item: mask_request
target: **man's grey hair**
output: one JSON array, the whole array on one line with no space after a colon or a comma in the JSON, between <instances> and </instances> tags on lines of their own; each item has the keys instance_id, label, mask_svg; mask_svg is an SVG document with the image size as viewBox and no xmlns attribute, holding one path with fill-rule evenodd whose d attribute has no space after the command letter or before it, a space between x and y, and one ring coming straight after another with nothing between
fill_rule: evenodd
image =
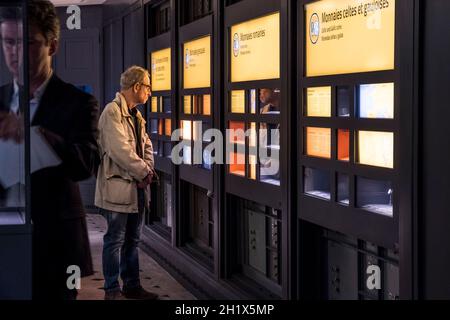
<instances>
[{"instance_id":1,"label":"man's grey hair","mask_svg":"<svg viewBox=\"0 0 450 320\"><path fill-rule=\"evenodd\" d=\"M142 83L145 77L147 76L150 78L149 72L145 69L141 67L135 65L130 67L124 72L123 72L121 76L120 81L121 90L126 90L130 88L136 84L137 83Z\"/></svg>"}]
</instances>

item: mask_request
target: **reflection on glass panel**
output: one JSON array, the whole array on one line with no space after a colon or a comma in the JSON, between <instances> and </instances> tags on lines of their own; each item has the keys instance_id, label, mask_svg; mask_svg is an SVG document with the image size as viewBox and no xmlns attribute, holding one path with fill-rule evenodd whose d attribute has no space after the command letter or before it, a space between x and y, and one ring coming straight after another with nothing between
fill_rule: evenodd
<instances>
[{"instance_id":1,"label":"reflection on glass panel","mask_svg":"<svg viewBox=\"0 0 450 320\"><path fill-rule=\"evenodd\" d=\"M192 113L194 114L198 114L201 112L203 100L203 96L201 95L194 95L193 98Z\"/></svg>"},{"instance_id":2,"label":"reflection on glass panel","mask_svg":"<svg viewBox=\"0 0 450 320\"><path fill-rule=\"evenodd\" d=\"M390 181L386 181L370 179L358 176L356 186L356 206L363 209L379 214L392 217L393 215L393 191L392 186Z\"/></svg>"},{"instance_id":3,"label":"reflection on glass panel","mask_svg":"<svg viewBox=\"0 0 450 320\"><path fill-rule=\"evenodd\" d=\"M248 210L248 251L248 259L249 265L264 274L266 273L266 239L265 216L262 214Z\"/></svg>"},{"instance_id":4,"label":"reflection on glass panel","mask_svg":"<svg viewBox=\"0 0 450 320\"><path fill-rule=\"evenodd\" d=\"M159 119L158 122L158 133L159 135L163 135L164 133L163 129L164 123L163 125L164 119Z\"/></svg>"},{"instance_id":5,"label":"reflection on glass panel","mask_svg":"<svg viewBox=\"0 0 450 320\"><path fill-rule=\"evenodd\" d=\"M307 108L306 116L315 117L331 117L331 87L327 87L319 87L307 88L307 100L306 104Z\"/></svg>"},{"instance_id":6,"label":"reflection on glass panel","mask_svg":"<svg viewBox=\"0 0 450 320\"><path fill-rule=\"evenodd\" d=\"M350 131L347 129L338 129L338 146L337 150L338 154L337 155L337 159L343 161L349 161L349 155Z\"/></svg>"},{"instance_id":7,"label":"reflection on glass panel","mask_svg":"<svg viewBox=\"0 0 450 320\"><path fill-rule=\"evenodd\" d=\"M156 134L158 133L158 119L150 119L150 132Z\"/></svg>"},{"instance_id":8,"label":"reflection on glass panel","mask_svg":"<svg viewBox=\"0 0 450 320\"><path fill-rule=\"evenodd\" d=\"M393 168L393 164L394 140L394 132L362 131L358 131L358 155L359 163L369 165L382 167L389 168Z\"/></svg>"},{"instance_id":9,"label":"reflection on glass panel","mask_svg":"<svg viewBox=\"0 0 450 320\"><path fill-rule=\"evenodd\" d=\"M158 112L162 112L163 110L163 98L164 97L160 96L158 98L159 103L158 106Z\"/></svg>"},{"instance_id":10,"label":"reflection on glass panel","mask_svg":"<svg viewBox=\"0 0 450 320\"><path fill-rule=\"evenodd\" d=\"M161 222L169 227L172 227L172 186L170 182L165 180L164 185L164 197L165 209L164 216Z\"/></svg>"},{"instance_id":11,"label":"reflection on glass panel","mask_svg":"<svg viewBox=\"0 0 450 320\"><path fill-rule=\"evenodd\" d=\"M249 178L253 180L256 180L256 169L257 159L256 155L249 155L249 167L250 165L249 174Z\"/></svg>"},{"instance_id":12,"label":"reflection on glass panel","mask_svg":"<svg viewBox=\"0 0 450 320\"><path fill-rule=\"evenodd\" d=\"M203 115L211 115L211 95L207 94L205 95L203 95Z\"/></svg>"},{"instance_id":13,"label":"reflection on glass panel","mask_svg":"<svg viewBox=\"0 0 450 320\"><path fill-rule=\"evenodd\" d=\"M186 120L182 120L181 122L182 136L183 140L190 140L192 139L191 132L191 121Z\"/></svg>"},{"instance_id":14,"label":"reflection on glass panel","mask_svg":"<svg viewBox=\"0 0 450 320\"><path fill-rule=\"evenodd\" d=\"M262 114L279 114L280 112L280 91L279 89L267 88L263 88L259 90L259 96L260 106L259 113Z\"/></svg>"},{"instance_id":15,"label":"reflection on glass panel","mask_svg":"<svg viewBox=\"0 0 450 320\"><path fill-rule=\"evenodd\" d=\"M280 163L279 158L280 148L280 144L279 125L270 123L260 123L259 138L260 147L259 151L260 169L260 181L280 186Z\"/></svg>"},{"instance_id":16,"label":"reflection on glass panel","mask_svg":"<svg viewBox=\"0 0 450 320\"><path fill-rule=\"evenodd\" d=\"M331 158L331 128L306 127L306 155L324 158Z\"/></svg>"},{"instance_id":17,"label":"reflection on glass panel","mask_svg":"<svg viewBox=\"0 0 450 320\"><path fill-rule=\"evenodd\" d=\"M330 179L329 172L325 170L306 167L304 169L304 193L310 195L321 198L325 199L330 200Z\"/></svg>"},{"instance_id":18,"label":"reflection on glass panel","mask_svg":"<svg viewBox=\"0 0 450 320\"><path fill-rule=\"evenodd\" d=\"M193 124L193 139L194 141L198 141L202 140L202 122L200 121L194 121Z\"/></svg>"},{"instance_id":19,"label":"reflection on glass panel","mask_svg":"<svg viewBox=\"0 0 450 320\"><path fill-rule=\"evenodd\" d=\"M183 109L185 114L191 114L191 96L184 96L183 103L184 108Z\"/></svg>"},{"instance_id":20,"label":"reflection on glass panel","mask_svg":"<svg viewBox=\"0 0 450 320\"><path fill-rule=\"evenodd\" d=\"M251 122L250 125L250 129L249 142L249 146L252 147L256 147L257 135L257 129L256 124L255 122Z\"/></svg>"},{"instance_id":21,"label":"reflection on glass panel","mask_svg":"<svg viewBox=\"0 0 450 320\"><path fill-rule=\"evenodd\" d=\"M234 143L241 144L245 144L245 122L231 121L229 123L229 141Z\"/></svg>"},{"instance_id":22,"label":"reflection on glass panel","mask_svg":"<svg viewBox=\"0 0 450 320\"><path fill-rule=\"evenodd\" d=\"M172 146L170 142L165 142L164 145L164 157L172 158L171 157Z\"/></svg>"},{"instance_id":23,"label":"reflection on glass panel","mask_svg":"<svg viewBox=\"0 0 450 320\"><path fill-rule=\"evenodd\" d=\"M151 112L158 112L158 97L155 96L151 98Z\"/></svg>"},{"instance_id":24,"label":"reflection on glass panel","mask_svg":"<svg viewBox=\"0 0 450 320\"><path fill-rule=\"evenodd\" d=\"M192 159L191 146L183 146L183 152L182 150L183 156L183 163L188 165L192 164Z\"/></svg>"},{"instance_id":25,"label":"reflection on glass panel","mask_svg":"<svg viewBox=\"0 0 450 320\"><path fill-rule=\"evenodd\" d=\"M203 135L203 142L210 142L212 141L212 137L208 137L205 135L206 131L209 131L207 130L211 129L211 125L210 123L205 121L205 123L204 121L202 125Z\"/></svg>"},{"instance_id":26,"label":"reflection on glass panel","mask_svg":"<svg viewBox=\"0 0 450 320\"><path fill-rule=\"evenodd\" d=\"M203 149L203 161L202 165L204 169L212 170L212 157L211 152L205 149L204 151Z\"/></svg>"},{"instance_id":27,"label":"reflection on glass panel","mask_svg":"<svg viewBox=\"0 0 450 320\"><path fill-rule=\"evenodd\" d=\"M165 121L165 135L167 136L171 136L172 131L171 126L171 120L170 118L168 119L163 120Z\"/></svg>"},{"instance_id":28,"label":"reflection on glass panel","mask_svg":"<svg viewBox=\"0 0 450 320\"><path fill-rule=\"evenodd\" d=\"M280 283L281 277L281 254L279 241L281 238L281 222L277 217L282 214L280 211L251 201L243 200L244 214L238 216L242 216L242 221L244 221L244 233L243 237L239 236L238 242L245 246L243 249L245 255L242 260L244 264L243 273L256 281L264 279L268 279L276 283ZM273 211L274 216L270 215Z\"/></svg>"},{"instance_id":29,"label":"reflection on glass panel","mask_svg":"<svg viewBox=\"0 0 450 320\"><path fill-rule=\"evenodd\" d=\"M158 155L159 145L160 141L156 140L155 140L153 141L152 142L153 150L153 154L156 155Z\"/></svg>"},{"instance_id":30,"label":"reflection on glass panel","mask_svg":"<svg viewBox=\"0 0 450 320\"><path fill-rule=\"evenodd\" d=\"M359 116L362 118L375 118L394 119L394 83L382 83L380 84L368 84L359 86Z\"/></svg>"},{"instance_id":31,"label":"reflection on glass panel","mask_svg":"<svg viewBox=\"0 0 450 320\"><path fill-rule=\"evenodd\" d=\"M350 117L350 107L351 109L350 102L350 88L345 86L341 86L343 87L337 87L337 115L340 117Z\"/></svg>"},{"instance_id":32,"label":"reflection on glass panel","mask_svg":"<svg viewBox=\"0 0 450 320\"><path fill-rule=\"evenodd\" d=\"M231 91L231 112L234 113L245 113L245 90L235 90Z\"/></svg>"},{"instance_id":33,"label":"reflection on glass panel","mask_svg":"<svg viewBox=\"0 0 450 320\"><path fill-rule=\"evenodd\" d=\"M342 204L349 205L349 176L346 174L338 173L337 176L337 201Z\"/></svg>"},{"instance_id":34,"label":"reflection on glass panel","mask_svg":"<svg viewBox=\"0 0 450 320\"><path fill-rule=\"evenodd\" d=\"M255 114L256 112L256 104L257 106L256 97L256 89L251 89L250 92L250 112L251 114Z\"/></svg>"},{"instance_id":35,"label":"reflection on glass panel","mask_svg":"<svg viewBox=\"0 0 450 320\"><path fill-rule=\"evenodd\" d=\"M171 101L171 97L169 96L164 96L163 99L163 112L166 113L171 113L172 111Z\"/></svg>"},{"instance_id":36,"label":"reflection on glass panel","mask_svg":"<svg viewBox=\"0 0 450 320\"><path fill-rule=\"evenodd\" d=\"M232 152L230 152L229 156L230 160L230 164L229 169L231 174L233 174L241 176L245 176L245 155L240 153Z\"/></svg>"}]
</instances>

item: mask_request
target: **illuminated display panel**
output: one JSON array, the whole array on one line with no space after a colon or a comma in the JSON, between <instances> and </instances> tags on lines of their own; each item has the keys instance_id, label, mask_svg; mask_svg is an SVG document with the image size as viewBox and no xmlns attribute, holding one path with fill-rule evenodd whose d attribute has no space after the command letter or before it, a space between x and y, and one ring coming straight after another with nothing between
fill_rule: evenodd
<instances>
[{"instance_id":1,"label":"illuminated display panel","mask_svg":"<svg viewBox=\"0 0 450 320\"><path fill-rule=\"evenodd\" d=\"M170 47L162 50L156 51L151 53L151 67L152 87L152 91L156 91L171 90L171 52Z\"/></svg>"},{"instance_id":2,"label":"illuminated display panel","mask_svg":"<svg viewBox=\"0 0 450 320\"><path fill-rule=\"evenodd\" d=\"M245 157L243 154L234 152L230 152L230 173L242 176L245 176Z\"/></svg>"},{"instance_id":3,"label":"illuminated display panel","mask_svg":"<svg viewBox=\"0 0 450 320\"><path fill-rule=\"evenodd\" d=\"M182 136L183 140L191 140L191 130L192 122L190 121L185 120L181 121Z\"/></svg>"},{"instance_id":4,"label":"illuminated display panel","mask_svg":"<svg viewBox=\"0 0 450 320\"><path fill-rule=\"evenodd\" d=\"M234 113L245 113L245 90L235 90L231 91L231 112Z\"/></svg>"},{"instance_id":5,"label":"illuminated display panel","mask_svg":"<svg viewBox=\"0 0 450 320\"><path fill-rule=\"evenodd\" d=\"M184 89L203 88L210 87L211 67L211 36L207 36L202 38L184 43L183 48L183 63L184 69L183 85Z\"/></svg>"},{"instance_id":6,"label":"illuminated display panel","mask_svg":"<svg viewBox=\"0 0 450 320\"><path fill-rule=\"evenodd\" d=\"M185 114L191 114L191 97L190 95L188 96L184 96L183 101L183 109Z\"/></svg>"},{"instance_id":7,"label":"illuminated display panel","mask_svg":"<svg viewBox=\"0 0 450 320\"><path fill-rule=\"evenodd\" d=\"M319 87L307 88L307 116L314 117L331 117L331 87Z\"/></svg>"},{"instance_id":8,"label":"illuminated display panel","mask_svg":"<svg viewBox=\"0 0 450 320\"><path fill-rule=\"evenodd\" d=\"M158 97L152 97L151 100L151 112L158 112Z\"/></svg>"},{"instance_id":9,"label":"illuminated display panel","mask_svg":"<svg viewBox=\"0 0 450 320\"><path fill-rule=\"evenodd\" d=\"M388 168L393 168L394 135L393 132L365 131L358 131L358 143L359 149L358 151L359 163L367 165L383 167Z\"/></svg>"},{"instance_id":10,"label":"illuminated display panel","mask_svg":"<svg viewBox=\"0 0 450 320\"><path fill-rule=\"evenodd\" d=\"M306 155L311 156L331 159L331 128L306 127Z\"/></svg>"},{"instance_id":11,"label":"illuminated display panel","mask_svg":"<svg viewBox=\"0 0 450 320\"><path fill-rule=\"evenodd\" d=\"M229 122L229 126L230 132L229 130L230 135L229 140L230 138L230 142L241 144L245 144L245 123L243 122L231 121ZM242 131L242 132L239 131L243 130Z\"/></svg>"},{"instance_id":12,"label":"illuminated display panel","mask_svg":"<svg viewBox=\"0 0 450 320\"><path fill-rule=\"evenodd\" d=\"M158 133L159 135L163 135L163 121L164 121L163 119L159 119L158 122Z\"/></svg>"},{"instance_id":13,"label":"illuminated display panel","mask_svg":"<svg viewBox=\"0 0 450 320\"><path fill-rule=\"evenodd\" d=\"M211 115L211 96L209 95L203 95L203 115Z\"/></svg>"},{"instance_id":14,"label":"illuminated display panel","mask_svg":"<svg viewBox=\"0 0 450 320\"><path fill-rule=\"evenodd\" d=\"M368 84L359 86L359 114L360 118L377 118L394 119L394 83L382 83L380 84Z\"/></svg>"},{"instance_id":15,"label":"illuminated display panel","mask_svg":"<svg viewBox=\"0 0 450 320\"><path fill-rule=\"evenodd\" d=\"M315 76L386 70L394 70L395 28L395 0L387 0L377 1L377 5L371 5L374 1L363 3L358 0L321 0L305 5L306 76Z\"/></svg>"},{"instance_id":16,"label":"illuminated display panel","mask_svg":"<svg viewBox=\"0 0 450 320\"><path fill-rule=\"evenodd\" d=\"M276 79L280 77L280 15L278 12L267 16L251 20L232 26L230 36L231 78L232 82L250 81L268 79Z\"/></svg>"},{"instance_id":17,"label":"illuminated display panel","mask_svg":"<svg viewBox=\"0 0 450 320\"><path fill-rule=\"evenodd\" d=\"M165 119L165 135L167 136L171 136L171 131L172 133L171 126L171 119Z\"/></svg>"},{"instance_id":18,"label":"illuminated display panel","mask_svg":"<svg viewBox=\"0 0 450 320\"><path fill-rule=\"evenodd\" d=\"M349 161L350 137L350 131L345 129L339 129L338 132L338 145L337 152L338 150L337 158L338 160L343 161Z\"/></svg>"},{"instance_id":19,"label":"illuminated display panel","mask_svg":"<svg viewBox=\"0 0 450 320\"><path fill-rule=\"evenodd\" d=\"M253 180L256 180L256 171L257 157L254 155L249 155L250 174L249 178Z\"/></svg>"}]
</instances>

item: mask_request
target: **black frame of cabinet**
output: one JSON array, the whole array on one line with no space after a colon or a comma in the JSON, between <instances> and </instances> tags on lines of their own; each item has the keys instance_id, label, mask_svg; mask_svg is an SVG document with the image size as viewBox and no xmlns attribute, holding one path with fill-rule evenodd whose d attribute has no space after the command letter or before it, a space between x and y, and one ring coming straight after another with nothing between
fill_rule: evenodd
<instances>
[{"instance_id":1,"label":"black frame of cabinet","mask_svg":"<svg viewBox=\"0 0 450 320\"><path fill-rule=\"evenodd\" d=\"M413 233L417 209L413 202L416 185L412 183L416 178L414 171L415 166L417 138L413 133L413 126L416 110L411 108L415 100L414 85L414 66L416 33L411 32L414 28L414 21L417 15L413 1L396 0L395 17L395 47L394 70L325 76L305 77L305 16L304 5L315 1L307 0L299 0L297 11L298 22L297 37L298 58L297 85L297 98L299 102L297 118L302 127L311 126L338 128L354 130L363 129L394 132L394 170L342 162L335 160L306 157L303 153L303 129L297 130L298 142L297 162L298 178L298 218L318 225L363 239L391 249L399 249L400 259L400 299L411 299L415 294L417 265L414 250L416 233ZM353 85L385 82L394 82L394 120L344 118L332 117L326 119L303 117L304 92L301 88L325 85ZM393 219L353 207L355 194L354 179L350 185L350 207L345 207L335 201L336 187L335 174L331 178L331 200L327 201L315 199L301 193L303 189L302 165L306 165L351 175L391 180L394 186L394 198ZM336 146L336 136L332 134L332 159ZM354 158L354 150L350 148L350 158ZM332 108L336 101L332 91ZM354 141L353 133L349 138Z\"/></svg>"}]
</instances>

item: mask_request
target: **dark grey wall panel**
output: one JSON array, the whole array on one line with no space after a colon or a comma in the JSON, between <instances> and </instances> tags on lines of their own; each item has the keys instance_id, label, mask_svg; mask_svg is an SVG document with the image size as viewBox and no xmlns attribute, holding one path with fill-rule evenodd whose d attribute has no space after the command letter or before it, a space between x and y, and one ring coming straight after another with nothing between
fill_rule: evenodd
<instances>
[{"instance_id":1,"label":"dark grey wall panel","mask_svg":"<svg viewBox=\"0 0 450 320\"><path fill-rule=\"evenodd\" d=\"M423 243L419 260L422 264L422 297L428 299L450 299L450 213L449 205L450 183L450 87L450 64L448 60L450 56L450 24L448 20L448 12L450 12L450 0L428 0L421 2L424 7L420 8L424 18L423 31L424 37L422 47L423 60L422 99L421 131L423 136L421 152L422 168L420 190L418 196L422 198L419 228L421 227Z\"/></svg>"},{"instance_id":2,"label":"dark grey wall panel","mask_svg":"<svg viewBox=\"0 0 450 320\"><path fill-rule=\"evenodd\" d=\"M5 234L1 236L0 247L0 300L11 299L31 299L31 253L31 234L9 234L11 235Z\"/></svg>"},{"instance_id":3,"label":"dark grey wall panel","mask_svg":"<svg viewBox=\"0 0 450 320\"><path fill-rule=\"evenodd\" d=\"M140 8L130 13L123 18L124 28L124 40L123 44L124 52L124 70L130 66L137 65L145 67L144 53L145 47L145 39L144 16L144 12L143 8Z\"/></svg>"}]
</instances>

